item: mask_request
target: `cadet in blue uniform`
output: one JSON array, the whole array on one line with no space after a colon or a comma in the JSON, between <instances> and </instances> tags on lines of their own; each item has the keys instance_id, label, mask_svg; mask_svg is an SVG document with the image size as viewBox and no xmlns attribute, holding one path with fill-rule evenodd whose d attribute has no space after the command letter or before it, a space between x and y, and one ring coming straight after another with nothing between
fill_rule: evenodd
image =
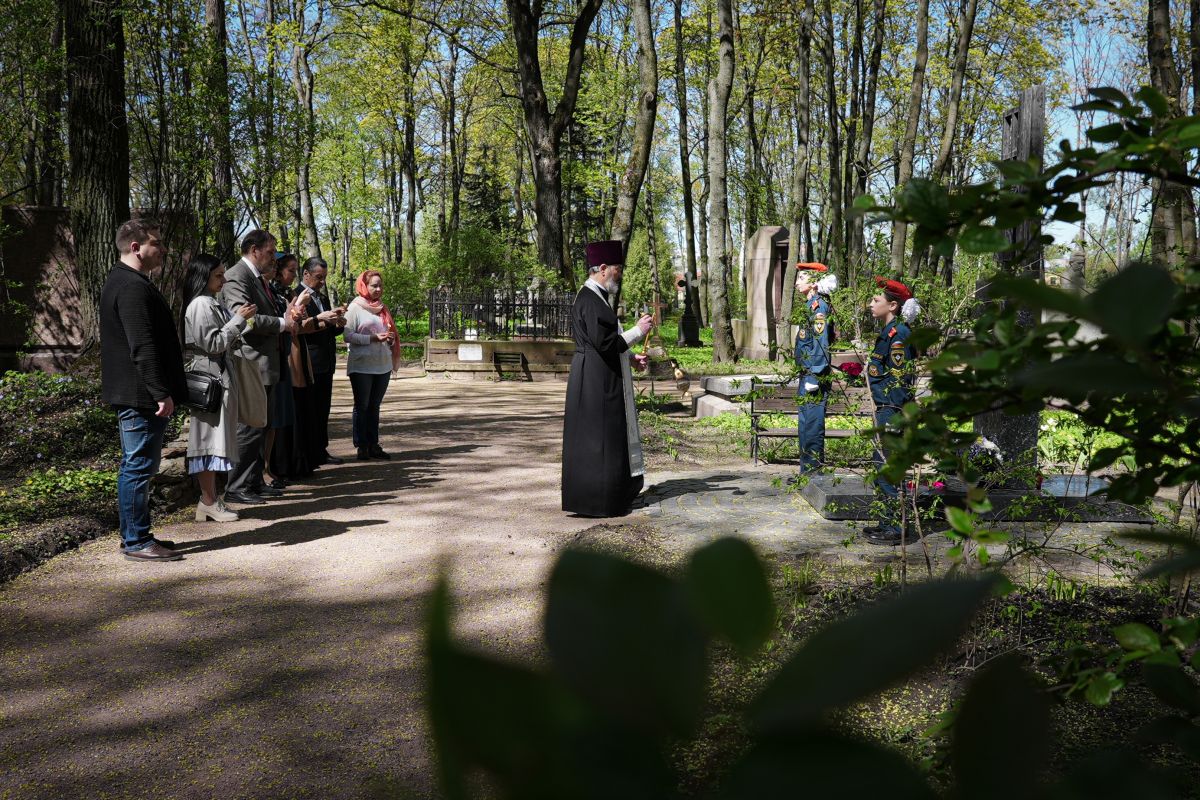
<instances>
[{"instance_id":1,"label":"cadet in blue uniform","mask_svg":"<svg viewBox=\"0 0 1200 800\"><path fill-rule=\"evenodd\" d=\"M804 299L795 346L795 360L800 375L798 390L798 431L800 470L801 475L820 470L824 456L825 420L829 385L828 376L831 370L829 348L834 338L832 311L828 296L837 288L837 276L829 272L827 265L816 262L802 262L797 264L796 290Z\"/></svg>"},{"instance_id":2,"label":"cadet in blue uniform","mask_svg":"<svg viewBox=\"0 0 1200 800\"><path fill-rule=\"evenodd\" d=\"M914 378L912 364L916 355L914 348L907 342L911 331L908 325L920 312L920 307L909 288L898 281L875 277L880 292L873 297L869 307L873 317L882 325L867 367L867 377L875 407L875 424L880 427L886 426L906 402L912 400ZM882 495L884 508L878 526L863 528L863 536L872 544L892 545L901 543L900 512L897 487L879 476L876 481L877 492ZM878 469L884 462L885 454L877 450L873 454L873 462Z\"/></svg>"}]
</instances>

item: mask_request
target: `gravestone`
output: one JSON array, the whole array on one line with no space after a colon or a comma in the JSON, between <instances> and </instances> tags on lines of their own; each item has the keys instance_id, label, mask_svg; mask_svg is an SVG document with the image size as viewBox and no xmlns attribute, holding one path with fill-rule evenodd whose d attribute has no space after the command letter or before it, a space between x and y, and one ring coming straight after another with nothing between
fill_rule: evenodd
<instances>
[{"instance_id":1,"label":"gravestone","mask_svg":"<svg viewBox=\"0 0 1200 800\"><path fill-rule=\"evenodd\" d=\"M755 359L773 358L777 344L789 348L791 343L777 343L776 328L784 290L783 281L788 251L789 235L788 228L781 226L763 226L753 234L747 246L748 256L746 261L747 317L747 332L738 353L743 357ZM793 287L786 287L789 292Z\"/></svg>"},{"instance_id":2,"label":"gravestone","mask_svg":"<svg viewBox=\"0 0 1200 800\"><path fill-rule=\"evenodd\" d=\"M1005 112L1002 121L1002 159L1027 161L1034 158L1040 171L1043 157L1045 129L1045 86L1036 86L1022 92L1018 107ZM1010 415L1000 411L992 411L974 418L974 431L998 445L1007 466L1036 466L1039 421L1039 413ZM1044 276L1044 260L1040 221L1033 219L1005 232L1013 247L997 256L998 266L1006 273L1043 280ZM1003 300L989 296L986 282L981 281L977 288L977 298L983 302ZM1030 328L1036 321L1029 309L1023 309L1018 318L1019 325Z\"/></svg>"},{"instance_id":3,"label":"gravestone","mask_svg":"<svg viewBox=\"0 0 1200 800\"><path fill-rule=\"evenodd\" d=\"M0 285L7 324L0 326L0 369L36 369L52 372L64 371L82 354L85 338L80 307L79 279L75 261L74 240L69 227L69 210L61 207L4 206L0 219Z\"/></svg>"}]
</instances>

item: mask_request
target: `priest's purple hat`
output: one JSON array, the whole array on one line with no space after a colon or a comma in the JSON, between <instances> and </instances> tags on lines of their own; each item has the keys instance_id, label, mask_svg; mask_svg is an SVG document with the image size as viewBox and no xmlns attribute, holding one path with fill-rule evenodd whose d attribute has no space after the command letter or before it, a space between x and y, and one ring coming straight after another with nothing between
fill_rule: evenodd
<instances>
[{"instance_id":1,"label":"priest's purple hat","mask_svg":"<svg viewBox=\"0 0 1200 800\"><path fill-rule=\"evenodd\" d=\"M624 265L625 261L623 243L619 240L604 240L590 243L586 245L586 257L589 268L597 268L603 265Z\"/></svg>"}]
</instances>

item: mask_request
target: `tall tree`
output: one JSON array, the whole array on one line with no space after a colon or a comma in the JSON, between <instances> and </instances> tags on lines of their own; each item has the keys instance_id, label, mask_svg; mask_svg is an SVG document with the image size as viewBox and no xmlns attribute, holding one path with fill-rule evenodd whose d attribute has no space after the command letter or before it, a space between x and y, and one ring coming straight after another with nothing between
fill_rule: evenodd
<instances>
[{"instance_id":1,"label":"tall tree","mask_svg":"<svg viewBox=\"0 0 1200 800\"><path fill-rule=\"evenodd\" d=\"M79 272L84 335L91 342L98 336L99 299L106 274L118 257L113 238L118 226L129 219L129 144L125 104L125 42L121 0L63 0L66 53L68 150L70 166L67 193Z\"/></svg>"},{"instance_id":2,"label":"tall tree","mask_svg":"<svg viewBox=\"0 0 1200 800\"><path fill-rule=\"evenodd\" d=\"M795 58L795 70L797 77L795 105L796 109L796 155L792 170L791 205L789 217L789 252L783 280L783 294L777 323L776 342L784 343L791 341L791 319L794 302L794 287L797 263L805 259L804 219L808 216L808 180L810 172L809 140L811 115L811 78L810 59L813 12L813 0L804 0L800 10ZM792 356L788 349L780 347L775 356L785 362Z\"/></svg>"},{"instance_id":3,"label":"tall tree","mask_svg":"<svg viewBox=\"0 0 1200 800\"><path fill-rule=\"evenodd\" d=\"M874 0L872 46L866 70L866 83L864 100L862 106L862 132L859 138L854 156L854 185L848 201L866 193L871 169L870 163L874 132L878 83L885 29L887 0ZM864 217L860 214L853 214L850 219L850 233L848 243L848 269L851 273L851 284L856 278L857 267L862 263L865 244L864 239Z\"/></svg>"},{"instance_id":4,"label":"tall tree","mask_svg":"<svg viewBox=\"0 0 1200 800\"><path fill-rule=\"evenodd\" d=\"M307 0L293 0L293 22L297 30L292 46L292 81L300 113L300 124L297 132L300 152L297 167L298 223L306 257L321 257L321 251L319 235L316 224L311 183L311 169L317 131L314 99L315 77L311 63L314 47L320 39L326 11L324 0L318 0L315 10L310 13Z\"/></svg>"},{"instance_id":5,"label":"tall tree","mask_svg":"<svg viewBox=\"0 0 1200 800\"><path fill-rule=\"evenodd\" d=\"M678 137L684 220L686 243L685 247L687 284L685 291L689 293L689 302L699 325L703 326L706 314L702 313L697 276L697 267L695 215L690 159L690 147L688 129L686 56L684 51L683 30L682 0L674 0L675 68L676 103L678 114Z\"/></svg>"},{"instance_id":6,"label":"tall tree","mask_svg":"<svg viewBox=\"0 0 1200 800\"><path fill-rule=\"evenodd\" d=\"M1151 255L1155 260L1173 264L1196 254L1196 238L1194 198L1188 187L1154 178L1153 184L1152 218L1150 227ZM1180 105L1181 81L1175 61L1171 28L1170 0L1148 0L1146 45L1152 86L1166 98L1173 116L1182 116L1182 110Z\"/></svg>"},{"instance_id":7,"label":"tall tree","mask_svg":"<svg viewBox=\"0 0 1200 800\"><path fill-rule=\"evenodd\" d=\"M714 347L713 358L715 363L736 361L727 286L731 258L726 230L728 225L729 203L727 182L727 112L735 68L733 19L731 0L716 0L718 19L718 69L707 88L709 105L708 128L708 174L709 196L707 265Z\"/></svg>"},{"instance_id":8,"label":"tall tree","mask_svg":"<svg viewBox=\"0 0 1200 800\"><path fill-rule=\"evenodd\" d=\"M562 93L554 111L550 112L543 82L538 44L538 36L543 10L541 0L506 0L517 55L518 87L526 132L529 139L535 189L536 235L541 262L568 285L575 285L576 277L565 252L562 216L562 161L560 151L562 136L572 118L578 94L588 32L603 0L584 0L572 27Z\"/></svg>"},{"instance_id":9,"label":"tall tree","mask_svg":"<svg viewBox=\"0 0 1200 800\"><path fill-rule=\"evenodd\" d=\"M627 166L619 185L611 232L612 238L622 241L627 250L632 233L634 214L651 155L653 134L656 120L658 95L658 70L654 30L650 0L635 0L631 9L637 35L638 48L637 55L639 79L639 94L630 154Z\"/></svg>"},{"instance_id":10,"label":"tall tree","mask_svg":"<svg viewBox=\"0 0 1200 800\"><path fill-rule=\"evenodd\" d=\"M212 181L210 207L215 208L216 248L220 258L229 259L235 255L234 204L232 182L232 156L230 138L230 102L226 48L228 43L226 24L226 8L224 0L205 0L206 29L208 37L209 63L206 73L208 86L210 117L209 124L213 147L211 158L212 168Z\"/></svg>"},{"instance_id":11,"label":"tall tree","mask_svg":"<svg viewBox=\"0 0 1200 800\"><path fill-rule=\"evenodd\" d=\"M912 177L914 153L924 91L924 79L928 56L929 0L918 0L916 22L916 47L906 124L898 161L896 177L896 189L900 192ZM891 247L891 269L894 274L903 272L907 224L901 221L893 221Z\"/></svg>"}]
</instances>

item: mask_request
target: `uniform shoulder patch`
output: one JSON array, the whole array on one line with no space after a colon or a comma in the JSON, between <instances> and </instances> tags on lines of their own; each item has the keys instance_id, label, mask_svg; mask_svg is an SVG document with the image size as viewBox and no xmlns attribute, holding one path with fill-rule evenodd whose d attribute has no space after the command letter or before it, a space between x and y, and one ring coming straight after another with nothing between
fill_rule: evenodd
<instances>
[{"instance_id":1,"label":"uniform shoulder patch","mask_svg":"<svg viewBox=\"0 0 1200 800\"><path fill-rule=\"evenodd\" d=\"M811 302L811 303L810 307L815 310L819 307L819 301L815 299Z\"/></svg>"},{"instance_id":2,"label":"uniform shoulder patch","mask_svg":"<svg viewBox=\"0 0 1200 800\"><path fill-rule=\"evenodd\" d=\"M904 342L900 341L896 341L891 343L891 349L902 349L906 346Z\"/></svg>"},{"instance_id":3,"label":"uniform shoulder patch","mask_svg":"<svg viewBox=\"0 0 1200 800\"><path fill-rule=\"evenodd\" d=\"M888 337L891 338L895 336L897 332L896 328L892 328L888 333Z\"/></svg>"}]
</instances>

